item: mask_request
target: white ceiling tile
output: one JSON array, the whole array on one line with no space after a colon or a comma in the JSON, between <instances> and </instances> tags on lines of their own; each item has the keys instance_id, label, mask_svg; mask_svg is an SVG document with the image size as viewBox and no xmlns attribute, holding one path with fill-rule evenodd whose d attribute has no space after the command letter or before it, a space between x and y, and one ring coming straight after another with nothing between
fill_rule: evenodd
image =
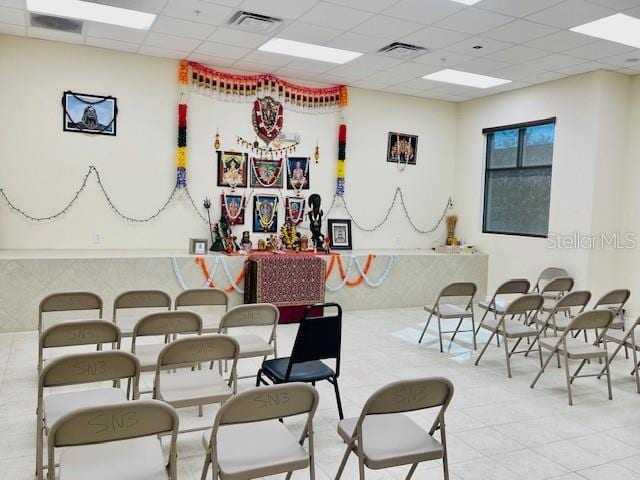
<instances>
[{"instance_id":1,"label":"white ceiling tile","mask_svg":"<svg viewBox=\"0 0 640 480\"><path fill-rule=\"evenodd\" d=\"M134 43L122 42L117 40L100 38L92 37L88 37L85 43L90 46L114 50L129 52L137 52L139 45Z\"/></svg>"},{"instance_id":2,"label":"white ceiling tile","mask_svg":"<svg viewBox=\"0 0 640 480\"><path fill-rule=\"evenodd\" d=\"M217 4L235 7L239 6L244 0L203 0L204 2Z\"/></svg>"},{"instance_id":3,"label":"white ceiling tile","mask_svg":"<svg viewBox=\"0 0 640 480\"><path fill-rule=\"evenodd\" d=\"M383 72L378 72L364 79L364 80L377 82L384 83L391 85L395 85L412 79L412 77L407 75L403 75L397 74L391 71L381 71Z\"/></svg>"},{"instance_id":4,"label":"white ceiling tile","mask_svg":"<svg viewBox=\"0 0 640 480\"><path fill-rule=\"evenodd\" d=\"M453 84L441 83L443 85L432 90L436 92L446 93L450 95L462 95L471 94L477 92L476 88L458 85Z\"/></svg>"},{"instance_id":5,"label":"white ceiling tile","mask_svg":"<svg viewBox=\"0 0 640 480\"><path fill-rule=\"evenodd\" d=\"M327 46L365 53L376 51L390 43L389 39L385 38L376 37L350 32L346 32L327 42Z\"/></svg>"},{"instance_id":6,"label":"white ceiling tile","mask_svg":"<svg viewBox=\"0 0 640 480\"><path fill-rule=\"evenodd\" d=\"M484 36L499 40L515 43L523 43L541 37L553 34L557 32L555 28L525 20L518 19L508 24L485 33Z\"/></svg>"},{"instance_id":7,"label":"white ceiling tile","mask_svg":"<svg viewBox=\"0 0 640 480\"><path fill-rule=\"evenodd\" d=\"M575 75L593 71L601 69L611 69L615 67L613 67L596 62L587 62L583 63L570 66L557 69L558 72L568 75Z\"/></svg>"},{"instance_id":8,"label":"white ceiling tile","mask_svg":"<svg viewBox=\"0 0 640 480\"><path fill-rule=\"evenodd\" d=\"M26 35L26 27L17 25L0 23L0 33L5 34L18 36L22 36Z\"/></svg>"},{"instance_id":9,"label":"white ceiling tile","mask_svg":"<svg viewBox=\"0 0 640 480\"><path fill-rule=\"evenodd\" d=\"M476 35L498 27L513 20L513 17L511 17L473 7L469 7L444 19L436 24L437 26L462 32L468 34Z\"/></svg>"},{"instance_id":10,"label":"white ceiling tile","mask_svg":"<svg viewBox=\"0 0 640 480\"><path fill-rule=\"evenodd\" d=\"M422 90L416 88L412 88L406 87L399 85L392 85L392 86L385 88L384 91L387 91L393 93L409 95L414 95Z\"/></svg>"},{"instance_id":11,"label":"white ceiling tile","mask_svg":"<svg viewBox=\"0 0 640 480\"><path fill-rule=\"evenodd\" d=\"M251 48L256 48L264 44L269 38L267 35L255 34L250 32L246 32L230 28L220 27L214 31L212 35L211 34L207 40L223 44L235 46Z\"/></svg>"},{"instance_id":12,"label":"white ceiling tile","mask_svg":"<svg viewBox=\"0 0 640 480\"><path fill-rule=\"evenodd\" d=\"M318 74L314 78L319 81L326 82L331 84L340 85L345 85L350 84L352 80L346 77L335 75L329 74L331 73L324 73ZM282 67L285 68L287 67Z\"/></svg>"},{"instance_id":13,"label":"white ceiling tile","mask_svg":"<svg viewBox=\"0 0 640 480\"><path fill-rule=\"evenodd\" d=\"M24 9L25 7L25 0L0 0L0 6L20 9Z\"/></svg>"},{"instance_id":14,"label":"white ceiling tile","mask_svg":"<svg viewBox=\"0 0 640 480\"><path fill-rule=\"evenodd\" d=\"M640 50L636 50L628 52L622 54L604 58L599 59L599 62L628 69L632 69L640 64ZM629 59L637 61L633 61L629 62Z\"/></svg>"},{"instance_id":15,"label":"white ceiling tile","mask_svg":"<svg viewBox=\"0 0 640 480\"><path fill-rule=\"evenodd\" d=\"M593 37L592 37L569 31L562 31L524 43L527 46L553 52L559 52L584 45L595 42Z\"/></svg>"},{"instance_id":16,"label":"white ceiling tile","mask_svg":"<svg viewBox=\"0 0 640 480\"><path fill-rule=\"evenodd\" d=\"M400 1L384 11L383 14L425 24L432 24L466 8L462 4L446 0L400 0Z\"/></svg>"},{"instance_id":17,"label":"white ceiling tile","mask_svg":"<svg viewBox=\"0 0 640 480\"><path fill-rule=\"evenodd\" d=\"M375 13L380 12L389 7L399 0L325 0L330 3L337 4Z\"/></svg>"},{"instance_id":18,"label":"white ceiling tile","mask_svg":"<svg viewBox=\"0 0 640 480\"><path fill-rule=\"evenodd\" d=\"M463 33L436 27L426 27L401 38L401 40L406 43L415 44L431 50L440 49L459 42L469 37Z\"/></svg>"},{"instance_id":19,"label":"white ceiling tile","mask_svg":"<svg viewBox=\"0 0 640 480\"><path fill-rule=\"evenodd\" d=\"M505 42L498 40L483 37L479 37L472 37L455 44L447 48L449 50L476 57L486 56L513 46L512 43ZM481 45L482 48L473 48Z\"/></svg>"},{"instance_id":20,"label":"white ceiling tile","mask_svg":"<svg viewBox=\"0 0 640 480\"><path fill-rule=\"evenodd\" d=\"M99 3L127 9L136 10L151 13L160 13L166 2L166 0L92 0L96 3Z\"/></svg>"},{"instance_id":21,"label":"white ceiling tile","mask_svg":"<svg viewBox=\"0 0 640 480\"><path fill-rule=\"evenodd\" d=\"M462 63L456 66L456 69L463 71L479 74L486 74L506 67L510 64L503 62L501 62L489 59L485 57L475 58L467 62Z\"/></svg>"},{"instance_id":22,"label":"white ceiling tile","mask_svg":"<svg viewBox=\"0 0 640 480\"><path fill-rule=\"evenodd\" d=\"M353 60L348 64L351 66L374 70L383 70L390 69L396 65L403 63L403 61L373 53L367 54Z\"/></svg>"},{"instance_id":23,"label":"white ceiling tile","mask_svg":"<svg viewBox=\"0 0 640 480\"><path fill-rule=\"evenodd\" d=\"M549 54L546 51L532 48L521 45L518 45L505 49L499 51L491 54L486 57L495 60L511 63L524 63Z\"/></svg>"},{"instance_id":24,"label":"white ceiling tile","mask_svg":"<svg viewBox=\"0 0 640 480\"><path fill-rule=\"evenodd\" d=\"M281 38L303 42L319 44L325 44L343 32L332 28L298 22L295 22L290 25L276 35Z\"/></svg>"},{"instance_id":25,"label":"white ceiling tile","mask_svg":"<svg viewBox=\"0 0 640 480\"><path fill-rule=\"evenodd\" d=\"M267 65L271 66L280 67L285 65L291 62L295 57L268 52L256 50L249 52L242 60L247 62Z\"/></svg>"},{"instance_id":26,"label":"white ceiling tile","mask_svg":"<svg viewBox=\"0 0 640 480\"><path fill-rule=\"evenodd\" d=\"M144 45L160 48L185 52L190 52L200 45L200 40L169 35L150 31L144 41Z\"/></svg>"},{"instance_id":27,"label":"white ceiling tile","mask_svg":"<svg viewBox=\"0 0 640 480\"><path fill-rule=\"evenodd\" d=\"M432 88L437 88L443 85L441 83L428 80L421 78L417 78L398 84L401 86L408 88L412 88L417 89L421 91ZM432 67L427 66L428 69ZM429 73L434 73L432 72L426 72Z\"/></svg>"},{"instance_id":28,"label":"white ceiling tile","mask_svg":"<svg viewBox=\"0 0 640 480\"><path fill-rule=\"evenodd\" d=\"M228 45L207 41L198 46L198 47L194 53L198 53L225 58L241 59L252 50L248 48Z\"/></svg>"},{"instance_id":29,"label":"white ceiling tile","mask_svg":"<svg viewBox=\"0 0 640 480\"><path fill-rule=\"evenodd\" d=\"M372 16L372 14L358 10L330 3L320 3L299 18L300 21L312 24L344 30L348 30L363 22Z\"/></svg>"},{"instance_id":30,"label":"white ceiling tile","mask_svg":"<svg viewBox=\"0 0 640 480\"><path fill-rule=\"evenodd\" d=\"M591 3L601 5L610 8L618 10L627 10L636 7L640 7L640 0L587 0Z\"/></svg>"},{"instance_id":31,"label":"white ceiling tile","mask_svg":"<svg viewBox=\"0 0 640 480\"><path fill-rule=\"evenodd\" d=\"M276 70L275 74L285 77L289 77L297 79L307 80L315 78L319 75L318 72L309 71L308 69L299 68L295 68L291 66L287 65Z\"/></svg>"},{"instance_id":32,"label":"white ceiling tile","mask_svg":"<svg viewBox=\"0 0 640 480\"><path fill-rule=\"evenodd\" d=\"M566 1L537 13L531 15L527 17L529 20L560 28L570 28L616 13L615 10L581 0L566 0Z\"/></svg>"},{"instance_id":33,"label":"white ceiling tile","mask_svg":"<svg viewBox=\"0 0 640 480\"><path fill-rule=\"evenodd\" d=\"M616 43L603 40L599 40L594 42L574 49L568 50L562 53L590 60L595 60L606 57L609 57L622 54L626 52L633 52L637 50L632 47Z\"/></svg>"},{"instance_id":34,"label":"white ceiling tile","mask_svg":"<svg viewBox=\"0 0 640 480\"><path fill-rule=\"evenodd\" d=\"M421 92L415 95L417 96L435 100L445 100L451 95L445 92L438 92L434 90L426 90Z\"/></svg>"},{"instance_id":35,"label":"white ceiling tile","mask_svg":"<svg viewBox=\"0 0 640 480\"><path fill-rule=\"evenodd\" d=\"M245 73L272 73L280 67L276 65L270 65L248 61L243 59L238 61L233 65L233 69L228 69L224 71L232 73L236 70L241 71Z\"/></svg>"},{"instance_id":36,"label":"white ceiling tile","mask_svg":"<svg viewBox=\"0 0 640 480\"><path fill-rule=\"evenodd\" d=\"M92 22L86 22L85 31L88 36L115 40L130 43L134 43L138 44L143 41L147 34L147 31L116 26Z\"/></svg>"},{"instance_id":37,"label":"white ceiling tile","mask_svg":"<svg viewBox=\"0 0 640 480\"><path fill-rule=\"evenodd\" d=\"M377 90L381 90L391 85L385 83L368 81L365 79L366 80L361 80L353 82L353 86L366 89Z\"/></svg>"},{"instance_id":38,"label":"white ceiling tile","mask_svg":"<svg viewBox=\"0 0 640 480\"><path fill-rule=\"evenodd\" d=\"M16 8L0 7L0 22L9 24L26 26L26 14L25 10L17 9Z\"/></svg>"},{"instance_id":39,"label":"white ceiling tile","mask_svg":"<svg viewBox=\"0 0 640 480\"><path fill-rule=\"evenodd\" d=\"M477 57L475 57L448 50L438 50L436 51L427 53L414 59L415 62L422 63L429 65L438 66L442 68L448 68L473 59Z\"/></svg>"},{"instance_id":40,"label":"white ceiling tile","mask_svg":"<svg viewBox=\"0 0 640 480\"><path fill-rule=\"evenodd\" d=\"M27 35L30 37L61 42L81 44L84 43L84 39L83 35L74 33L64 32L48 29L33 27L27 27Z\"/></svg>"},{"instance_id":41,"label":"white ceiling tile","mask_svg":"<svg viewBox=\"0 0 640 480\"><path fill-rule=\"evenodd\" d=\"M480 8L489 10L515 17L523 17L539 11L551 6L559 3L564 0L484 0L477 6Z\"/></svg>"},{"instance_id":42,"label":"white ceiling tile","mask_svg":"<svg viewBox=\"0 0 640 480\"><path fill-rule=\"evenodd\" d=\"M545 73L538 75L533 76L526 78L527 82L534 84L539 84L560 79L565 77L568 75L557 72L545 72Z\"/></svg>"},{"instance_id":43,"label":"white ceiling tile","mask_svg":"<svg viewBox=\"0 0 640 480\"><path fill-rule=\"evenodd\" d=\"M364 78L370 75L375 72L375 70L353 66L349 64L345 65L339 65L335 67L326 73L331 75L335 75L351 79L352 80L356 80Z\"/></svg>"},{"instance_id":44,"label":"white ceiling tile","mask_svg":"<svg viewBox=\"0 0 640 480\"><path fill-rule=\"evenodd\" d=\"M196 52L189 55L188 58L189 60L213 67L228 67L234 64L236 61L235 59L225 58Z\"/></svg>"},{"instance_id":45,"label":"white ceiling tile","mask_svg":"<svg viewBox=\"0 0 640 480\"><path fill-rule=\"evenodd\" d=\"M584 63L583 59L561 54L552 54L548 56L528 62L528 65L532 67L550 71L554 71L562 68L581 63Z\"/></svg>"},{"instance_id":46,"label":"white ceiling tile","mask_svg":"<svg viewBox=\"0 0 640 480\"><path fill-rule=\"evenodd\" d=\"M283 19L296 19L316 5L318 2L315 0L245 0L241 5L243 10L257 13Z\"/></svg>"},{"instance_id":47,"label":"white ceiling tile","mask_svg":"<svg viewBox=\"0 0 640 480\"><path fill-rule=\"evenodd\" d=\"M298 69L306 69L313 72L320 73L326 72L333 69L336 63L325 62L308 59L294 57L286 66Z\"/></svg>"},{"instance_id":48,"label":"white ceiling tile","mask_svg":"<svg viewBox=\"0 0 640 480\"><path fill-rule=\"evenodd\" d=\"M225 23L235 9L229 7L207 3L197 0L169 0L163 11L163 15L204 23L211 25L220 25Z\"/></svg>"},{"instance_id":49,"label":"white ceiling tile","mask_svg":"<svg viewBox=\"0 0 640 480\"><path fill-rule=\"evenodd\" d=\"M373 36L388 38L394 40L414 32L423 26L419 24L382 15L375 15L353 29L354 32Z\"/></svg>"},{"instance_id":50,"label":"white ceiling tile","mask_svg":"<svg viewBox=\"0 0 640 480\"><path fill-rule=\"evenodd\" d=\"M215 27L213 26L197 22L194 22L177 18L164 16L158 16L154 22L151 29L152 31L162 33L203 40L213 33Z\"/></svg>"},{"instance_id":51,"label":"white ceiling tile","mask_svg":"<svg viewBox=\"0 0 640 480\"><path fill-rule=\"evenodd\" d=\"M181 60L185 58L186 54L185 52L170 49L154 47L153 46L144 45L139 48L138 53L145 55L160 57L164 58L168 58Z\"/></svg>"},{"instance_id":52,"label":"white ceiling tile","mask_svg":"<svg viewBox=\"0 0 640 480\"><path fill-rule=\"evenodd\" d=\"M501 78L512 80L527 80L533 77L543 75L546 73L548 73L543 70L523 64L521 65L514 65L492 72L492 75Z\"/></svg>"},{"instance_id":53,"label":"white ceiling tile","mask_svg":"<svg viewBox=\"0 0 640 480\"><path fill-rule=\"evenodd\" d=\"M433 67L426 64L410 61L394 66L391 71L396 74L415 76L421 77L427 74L437 70Z\"/></svg>"}]
</instances>

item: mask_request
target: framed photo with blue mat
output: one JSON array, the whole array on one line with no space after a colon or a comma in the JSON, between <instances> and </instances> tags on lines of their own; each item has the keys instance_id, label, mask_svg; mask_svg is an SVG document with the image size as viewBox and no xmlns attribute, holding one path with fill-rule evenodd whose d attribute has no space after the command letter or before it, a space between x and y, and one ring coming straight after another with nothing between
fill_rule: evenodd
<instances>
[{"instance_id":1,"label":"framed photo with blue mat","mask_svg":"<svg viewBox=\"0 0 640 480\"><path fill-rule=\"evenodd\" d=\"M69 91L65 91L62 98L63 116L63 131L105 135L112 136L116 136L117 100L115 97L90 94L85 94Z\"/></svg>"}]
</instances>

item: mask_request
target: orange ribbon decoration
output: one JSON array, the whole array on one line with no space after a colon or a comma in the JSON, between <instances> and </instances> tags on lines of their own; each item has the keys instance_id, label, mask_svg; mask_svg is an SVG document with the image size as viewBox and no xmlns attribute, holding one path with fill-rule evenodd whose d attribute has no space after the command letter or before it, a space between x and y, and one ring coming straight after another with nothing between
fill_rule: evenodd
<instances>
[{"instance_id":1,"label":"orange ribbon decoration","mask_svg":"<svg viewBox=\"0 0 640 480\"><path fill-rule=\"evenodd\" d=\"M209 280L210 273L206 265L205 259L202 257L195 257L195 263L199 265L204 276L207 281L209 288L216 288L213 280ZM244 279L245 273L243 268L235 279L235 284L238 285ZM234 288L233 285L230 285L223 290L228 293L233 292Z\"/></svg>"},{"instance_id":2,"label":"orange ribbon decoration","mask_svg":"<svg viewBox=\"0 0 640 480\"><path fill-rule=\"evenodd\" d=\"M345 284L346 286L353 287L357 286L363 283L364 279L364 275L368 274L373 262L375 255L369 254L366 261L365 265L363 269L363 274L359 274L358 278L351 280L346 281ZM340 277L344 281L346 277L346 273L345 271L340 254L335 256L332 256L325 274L325 281L330 277L335 265L336 261L337 260Z\"/></svg>"}]
</instances>

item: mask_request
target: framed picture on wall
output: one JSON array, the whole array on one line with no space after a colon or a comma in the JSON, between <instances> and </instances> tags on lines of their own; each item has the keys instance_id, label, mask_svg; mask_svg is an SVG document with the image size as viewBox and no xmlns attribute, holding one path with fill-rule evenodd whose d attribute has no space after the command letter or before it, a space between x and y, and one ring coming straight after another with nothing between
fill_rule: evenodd
<instances>
[{"instance_id":1,"label":"framed picture on wall","mask_svg":"<svg viewBox=\"0 0 640 480\"><path fill-rule=\"evenodd\" d=\"M389 132L388 135L387 158L387 162L390 162L407 165L416 165L417 158L418 136L414 135L395 132Z\"/></svg>"},{"instance_id":2,"label":"framed picture on wall","mask_svg":"<svg viewBox=\"0 0 640 480\"><path fill-rule=\"evenodd\" d=\"M63 131L116 136L117 99L115 97L80 93L69 91L65 91L62 98L63 116Z\"/></svg>"},{"instance_id":3,"label":"framed picture on wall","mask_svg":"<svg viewBox=\"0 0 640 480\"><path fill-rule=\"evenodd\" d=\"M347 219L328 219L328 229L330 240L330 248L337 250L352 250L352 239L351 220Z\"/></svg>"},{"instance_id":4,"label":"framed picture on wall","mask_svg":"<svg viewBox=\"0 0 640 480\"><path fill-rule=\"evenodd\" d=\"M283 168L285 160L283 159L268 159L250 158L250 169L249 173L250 183L251 188L284 188L284 177Z\"/></svg>"},{"instance_id":5,"label":"framed picture on wall","mask_svg":"<svg viewBox=\"0 0 640 480\"><path fill-rule=\"evenodd\" d=\"M255 194L253 198L253 231L263 233L277 233L278 213L278 201L279 197L275 195L267 195Z\"/></svg>"},{"instance_id":6,"label":"framed picture on wall","mask_svg":"<svg viewBox=\"0 0 640 480\"><path fill-rule=\"evenodd\" d=\"M287 188L298 191L303 190L308 190L310 187L310 161L309 157L287 157Z\"/></svg>"},{"instance_id":7,"label":"framed picture on wall","mask_svg":"<svg viewBox=\"0 0 640 480\"><path fill-rule=\"evenodd\" d=\"M234 188L247 186L247 160L248 156L246 153L227 151L217 151L218 165L217 186Z\"/></svg>"}]
</instances>

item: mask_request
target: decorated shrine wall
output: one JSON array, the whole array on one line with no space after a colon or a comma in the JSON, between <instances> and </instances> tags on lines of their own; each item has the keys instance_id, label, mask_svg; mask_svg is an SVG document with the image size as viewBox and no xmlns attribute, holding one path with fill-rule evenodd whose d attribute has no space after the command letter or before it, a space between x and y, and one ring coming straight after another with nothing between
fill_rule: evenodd
<instances>
[{"instance_id":1,"label":"decorated shrine wall","mask_svg":"<svg viewBox=\"0 0 640 480\"><path fill-rule=\"evenodd\" d=\"M238 238L248 229L254 242L265 235L252 232L253 195L272 194L278 196L278 229L285 218L285 197L297 195L284 178L283 189L251 188L249 171L246 188L232 189L218 186L218 155L213 141L218 130L221 151L247 153L248 158L264 156L237 142L238 136L252 144L256 137L252 123L252 104L225 101L191 90L186 101L186 150L183 161L176 150L185 140L178 137L178 61L45 41L0 36L0 88L6 93L0 115L2 146L0 189L19 211L13 211L0 197L0 249L188 249L188 238L208 238L202 203L204 197L210 197L212 220L219 219L221 193L245 195L247 204L243 223L231 227ZM336 193L338 173L344 175L344 200L338 199L327 218L352 220L353 248L429 248L444 241L445 227L441 225L432 233L453 192L457 105L451 103L359 89L348 88L348 106L321 113L295 108L283 101L283 132L299 135L299 143L289 156L309 157L309 188L300 192L305 199L313 192L321 195L325 218ZM64 131L61 96L67 90L117 98L117 135L108 136ZM390 131L417 136L417 144L410 144L415 162L387 162ZM176 165L186 164L186 188L176 188ZM343 122L347 131L343 154L338 150L339 126ZM53 218L36 221L23 216L48 217L61 212ZM338 172L338 156L344 156L344 163ZM79 192L77 200L64 210ZM314 159L317 146L319 162Z\"/></svg>"}]
</instances>

